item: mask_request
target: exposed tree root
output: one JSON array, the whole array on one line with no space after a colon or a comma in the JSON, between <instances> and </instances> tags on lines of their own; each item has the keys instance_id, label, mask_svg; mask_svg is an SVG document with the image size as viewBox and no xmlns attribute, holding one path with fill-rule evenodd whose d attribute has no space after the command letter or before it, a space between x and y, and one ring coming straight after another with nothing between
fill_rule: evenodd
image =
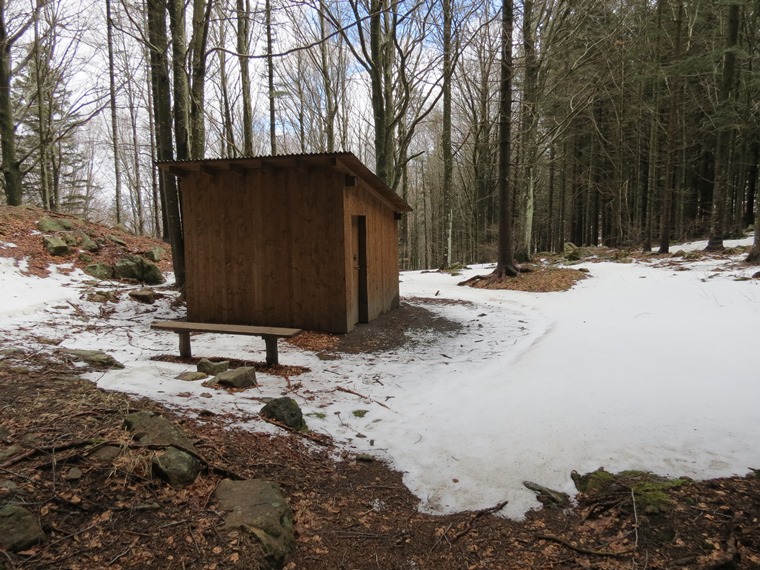
<instances>
[{"instance_id":1,"label":"exposed tree root","mask_svg":"<svg viewBox=\"0 0 760 570\"><path fill-rule=\"evenodd\" d=\"M628 550L616 552L614 551L606 551L590 549L575 545L568 541L560 537L547 534L538 534L535 536L539 539L555 542L572 550L582 554L592 555L596 556L615 557L626 556L632 554L634 550Z\"/></svg>"}]
</instances>

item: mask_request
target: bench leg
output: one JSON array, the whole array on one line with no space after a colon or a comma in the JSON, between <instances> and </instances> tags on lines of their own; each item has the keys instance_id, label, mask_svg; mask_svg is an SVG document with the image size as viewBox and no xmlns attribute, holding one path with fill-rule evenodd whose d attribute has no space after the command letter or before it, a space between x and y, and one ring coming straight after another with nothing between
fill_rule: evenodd
<instances>
[{"instance_id":1,"label":"bench leg","mask_svg":"<svg viewBox=\"0 0 760 570\"><path fill-rule=\"evenodd\" d=\"M190 332L179 332L179 348L180 356L184 358L191 358L192 355L191 350Z\"/></svg>"},{"instance_id":2,"label":"bench leg","mask_svg":"<svg viewBox=\"0 0 760 570\"><path fill-rule=\"evenodd\" d=\"M264 336L266 347L266 362L268 366L278 365L277 337L273 336Z\"/></svg>"}]
</instances>

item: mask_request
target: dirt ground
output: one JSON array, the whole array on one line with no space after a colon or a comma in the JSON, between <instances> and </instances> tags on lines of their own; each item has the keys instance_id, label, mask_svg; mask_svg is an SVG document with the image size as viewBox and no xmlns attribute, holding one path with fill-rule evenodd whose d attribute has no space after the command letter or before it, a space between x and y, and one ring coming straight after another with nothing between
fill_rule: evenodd
<instances>
[{"instance_id":1,"label":"dirt ground","mask_svg":"<svg viewBox=\"0 0 760 570\"><path fill-rule=\"evenodd\" d=\"M368 457L346 455L328 440L288 431L273 436L229 428L229 418L200 409L182 416L153 402L101 390L78 376L85 371L51 348L35 352L9 345L0 333L0 477L0 506L10 503L26 506L39 520L47 539L21 553L0 552L0 568L101 569L141 568L192 569L267 567L250 534L221 531L222 514L213 501L213 491L222 478L261 478L279 482L294 512L297 546L287 570L354 569L670 569L722 570L760 568L760 476L749 476L698 482L689 480L664 481L639 473L578 479L582 492L573 504L559 504L546 494L538 495L547 507L528 513L524 522L511 521L497 515L504 505L450 516L432 516L418 512L418 500L404 487L401 474ZM196 483L178 491L151 476L150 461L156 451L136 446L122 426L125 415L141 408L156 411L180 424L207 462ZM457 325L402 300L402 309L349 336L306 334L294 343L329 359L347 352L383 352L412 341L416 328L433 328L451 336L459 333ZM39 240L25 237L24 223L2 211L0 215L0 241L17 243L17 255L33 254ZM129 244L136 252L152 245L143 237ZM101 454L112 445L120 450L116 457ZM296 376L297 370L282 370L282 374ZM32 269L42 272L44 259Z\"/></svg>"}]
</instances>

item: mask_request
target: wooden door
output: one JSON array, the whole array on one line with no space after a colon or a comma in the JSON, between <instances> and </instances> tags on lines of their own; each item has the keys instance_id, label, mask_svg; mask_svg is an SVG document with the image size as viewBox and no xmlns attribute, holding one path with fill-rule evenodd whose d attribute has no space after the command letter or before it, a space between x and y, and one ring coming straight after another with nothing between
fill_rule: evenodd
<instances>
[{"instance_id":1,"label":"wooden door","mask_svg":"<svg viewBox=\"0 0 760 570\"><path fill-rule=\"evenodd\" d=\"M359 216L351 216L351 265L352 269L351 273L348 304L348 309L349 323L353 326L359 322L359 299L360 265L359 261L360 255L360 239Z\"/></svg>"}]
</instances>

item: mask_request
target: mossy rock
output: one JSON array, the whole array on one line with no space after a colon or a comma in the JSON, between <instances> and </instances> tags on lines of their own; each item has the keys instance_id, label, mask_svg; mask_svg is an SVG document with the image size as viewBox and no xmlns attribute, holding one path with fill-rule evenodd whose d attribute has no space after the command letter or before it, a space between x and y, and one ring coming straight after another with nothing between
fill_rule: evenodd
<instances>
[{"instance_id":1,"label":"mossy rock","mask_svg":"<svg viewBox=\"0 0 760 570\"><path fill-rule=\"evenodd\" d=\"M102 280L113 279L114 275L114 269L112 266L102 263L93 263L86 266L84 270L86 273L98 279Z\"/></svg>"},{"instance_id":2,"label":"mossy rock","mask_svg":"<svg viewBox=\"0 0 760 570\"><path fill-rule=\"evenodd\" d=\"M574 471L570 474L578 491L591 496L607 494L615 489L617 481L615 475L606 471L604 468L600 468L595 471L584 475L581 475Z\"/></svg>"},{"instance_id":3,"label":"mossy rock","mask_svg":"<svg viewBox=\"0 0 760 570\"><path fill-rule=\"evenodd\" d=\"M167 253L165 249L161 247L157 246L145 252L144 252L143 256L147 259L153 262L158 262L162 260Z\"/></svg>"},{"instance_id":4,"label":"mossy rock","mask_svg":"<svg viewBox=\"0 0 760 570\"><path fill-rule=\"evenodd\" d=\"M37 228L40 232L47 233L53 233L63 231L66 229L58 220L55 220L45 215L37 224Z\"/></svg>"},{"instance_id":5,"label":"mossy rock","mask_svg":"<svg viewBox=\"0 0 760 570\"><path fill-rule=\"evenodd\" d=\"M670 479L653 474L649 472L628 470L615 474L600 469L582 476L574 471L571 476L578 490L593 499L597 499L612 495L633 497L637 511L649 514L657 514L669 511L671 507L671 500L667 492L685 484L689 480L680 478Z\"/></svg>"},{"instance_id":6,"label":"mossy rock","mask_svg":"<svg viewBox=\"0 0 760 570\"><path fill-rule=\"evenodd\" d=\"M62 256L69 253L69 245L62 239L55 236L43 236L43 246L52 256Z\"/></svg>"},{"instance_id":7,"label":"mossy rock","mask_svg":"<svg viewBox=\"0 0 760 570\"><path fill-rule=\"evenodd\" d=\"M282 397L271 400L263 407L260 412L263 417L275 420L295 430L302 431L307 430L307 426L303 418L302 412L296 401L288 397Z\"/></svg>"}]
</instances>

